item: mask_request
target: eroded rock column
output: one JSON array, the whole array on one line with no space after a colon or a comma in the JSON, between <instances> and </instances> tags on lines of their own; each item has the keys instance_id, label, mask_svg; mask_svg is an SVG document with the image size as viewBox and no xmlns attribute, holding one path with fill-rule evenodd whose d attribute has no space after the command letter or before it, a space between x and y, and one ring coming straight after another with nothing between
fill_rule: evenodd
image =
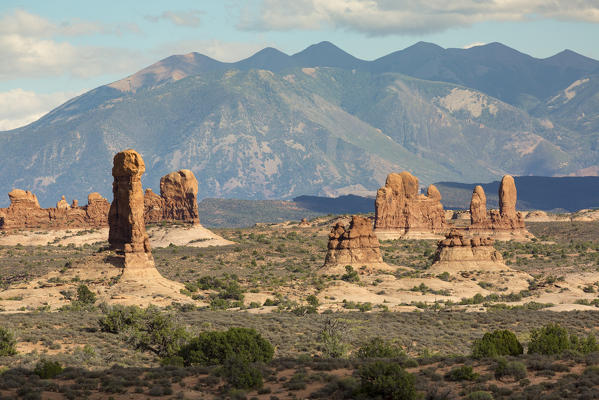
<instances>
[{"instance_id":1,"label":"eroded rock column","mask_svg":"<svg viewBox=\"0 0 599 400\"><path fill-rule=\"evenodd\" d=\"M113 201L111 205L108 218L109 222L109 243L111 248L125 253L127 265L127 254L146 254L151 257L151 251L149 239L145 229L144 218L144 196L140 178L145 171L145 164L140 154L133 150L129 149L114 155L112 174L114 178L113 187Z\"/></svg>"}]
</instances>

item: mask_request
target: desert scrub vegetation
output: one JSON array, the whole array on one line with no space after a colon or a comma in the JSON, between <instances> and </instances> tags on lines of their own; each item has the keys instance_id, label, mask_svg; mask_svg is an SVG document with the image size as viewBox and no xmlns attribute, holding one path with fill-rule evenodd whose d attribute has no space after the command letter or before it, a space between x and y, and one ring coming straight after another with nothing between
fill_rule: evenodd
<instances>
[{"instance_id":1,"label":"desert scrub vegetation","mask_svg":"<svg viewBox=\"0 0 599 400\"><path fill-rule=\"evenodd\" d=\"M516 356L523 354L523 347L513 332L503 329L505 330L496 330L492 332L485 333L481 339L476 339L473 344L472 355L474 358L493 357L509 355Z\"/></svg>"},{"instance_id":2,"label":"desert scrub vegetation","mask_svg":"<svg viewBox=\"0 0 599 400\"><path fill-rule=\"evenodd\" d=\"M225 331L214 331L202 332L196 337L191 339L188 343L181 347L179 354L184 361L185 365L214 365L223 364L227 359L234 358L239 361L254 362L267 362L273 359L274 351L273 346L256 331L249 328L230 328Z\"/></svg>"},{"instance_id":3,"label":"desert scrub vegetation","mask_svg":"<svg viewBox=\"0 0 599 400\"><path fill-rule=\"evenodd\" d=\"M16 341L12 332L3 327L0 327L0 357L5 356L9 356L17 354L16 347Z\"/></svg>"},{"instance_id":4,"label":"desert scrub vegetation","mask_svg":"<svg viewBox=\"0 0 599 400\"><path fill-rule=\"evenodd\" d=\"M596 341L595 336L591 334L582 339L575 335L569 333L567 329L561 326L557 323L550 323L540 328L532 330L530 342L528 346L528 353L532 354L537 353L547 355L551 355L560 354L568 350L585 354L599 351L599 345Z\"/></svg>"}]
</instances>

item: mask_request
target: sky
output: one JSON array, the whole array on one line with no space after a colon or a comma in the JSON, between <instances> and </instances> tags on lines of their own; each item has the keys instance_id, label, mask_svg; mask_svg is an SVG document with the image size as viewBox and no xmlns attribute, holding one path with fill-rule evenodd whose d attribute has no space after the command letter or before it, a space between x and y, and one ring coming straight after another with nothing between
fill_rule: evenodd
<instances>
[{"instance_id":1,"label":"sky","mask_svg":"<svg viewBox=\"0 0 599 400\"><path fill-rule=\"evenodd\" d=\"M238 61L265 47L274 47L288 54L299 52L310 45L326 40L359 58L372 60L420 41L432 42L446 48L461 48L493 42L499 42L538 58L545 58L567 49L599 60L599 0L255 0L118 0L87 1L75 0L30 1L1 0L0 6L0 131L16 128L34 121L69 99L94 88L123 78L169 55L198 52L222 61Z\"/></svg>"}]
</instances>

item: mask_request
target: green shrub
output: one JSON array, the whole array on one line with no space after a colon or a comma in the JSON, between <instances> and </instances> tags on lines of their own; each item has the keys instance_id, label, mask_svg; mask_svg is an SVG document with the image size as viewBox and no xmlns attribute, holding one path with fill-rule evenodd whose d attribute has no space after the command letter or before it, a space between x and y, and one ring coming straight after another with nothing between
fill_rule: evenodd
<instances>
[{"instance_id":1,"label":"green shrub","mask_svg":"<svg viewBox=\"0 0 599 400\"><path fill-rule=\"evenodd\" d=\"M570 348L570 339L567 330L556 323L554 324L550 323L539 329L534 329L531 333L531 340L528 347L528 353L533 354L535 353L548 355L559 354Z\"/></svg>"},{"instance_id":2,"label":"green shrub","mask_svg":"<svg viewBox=\"0 0 599 400\"><path fill-rule=\"evenodd\" d=\"M467 381L465 380L471 381L476 380L480 375L474 372L472 366L466 365L462 366L456 367L452 369L445 374L445 379L449 381Z\"/></svg>"},{"instance_id":3,"label":"green shrub","mask_svg":"<svg viewBox=\"0 0 599 400\"><path fill-rule=\"evenodd\" d=\"M369 398L378 398L398 400L409 400L416 399L415 380L414 376L406 371L397 363L382 361L378 361L373 363L362 366L359 370L359 374L361 382L359 391Z\"/></svg>"},{"instance_id":4,"label":"green shrub","mask_svg":"<svg viewBox=\"0 0 599 400\"><path fill-rule=\"evenodd\" d=\"M58 361L50 361L43 359L37 363L33 372L37 375L42 379L51 379L62 373L63 369L61 365Z\"/></svg>"},{"instance_id":5,"label":"green shrub","mask_svg":"<svg viewBox=\"0 0 599 400\"><path fill-rule=\"evenodd\" d=\"M313 307L317 307L319 306L319 302L318 298L314 295L311 295L307 296L306 300L309 305Z\"/></svg>"},{"instance_id":6,"label":"green shrub","mask_svg":"<svg viewBox=\"0 0 599 400\"><path fill-rule=\"evenodd\" d=\"M525 364L521 362L517 361L509 361L509 362L502 358L500 358L497 363L495 370L495 379L501 380L506 377L511 377L517 381L526 378L527 372Z\"/></svg>"},{"instance_id":7,"label":"green shrub","mask_svg":"<svg viewBox=\"0 0 599 400\"><path fill-rule=\"evenodd\" d=\"M235 356L225 359L223 366L221 368L221 372L228 384L237 389L260 389L263 385L263 377L261 371L245 359Z\"/></svg>"},{"instance_id":8,"label":"green shrub","mask_svg":"<svg viewBox=\"0 0 599 400\"><path fill-rule=\"evenodd\" d=\"M96 294L91 291L85 284L81 284L78 288L77 290L77 294L76 301L82 304L94 304L96 300Z\"/></svg>"},{"instance_id":9,"label":"green shrub","mask_svg":"<svg viewBox=\"0 0 599 400\"><path fill-rule=\"evenodd\" d=\"M247 328L231 328L226 331L212 331L200 333L198 337L194 338L186 345L181 348L179 354L185 361L185 365L214 365L221 364L226 360L234 356L248 362L255 362L260 361L267 362L271 360L274 354L274 349L272 345L257 332L253 329Z\"/></svg>"},{"instance_id":10,"label":"green shrub","mask_svg":"<svg viewBox=\"0 0 599 400\"><path fill-rule=\"evenodd\" d=\"M323 357L330 358L340 358L344 356L347 351L347 346L344 342L343 337L344 326L338 319L328 319L324 321L324 325L319 335L321 340L319 348L322 352Z\"/></svg>"},{"instance_id":11,"label":"green shrub","mask_svg":"<svg viewBox=\"0 0 599 400\"><path fill-rule=\"evenodd\" d=\"M0 356L8 356L17 354L16 347L16 341L13 334L4 327L0 327Z\"/></svg>"},{"instance_id":12,"label":"green shrub","mask_svg":"<svg viewBox=\"0 0 599 400\"><path fill-rule=\"evenodd\" d=\"M523 354L523 347L514 333L508 330L496 330L490 333L485 333L483 337L474 341L472 352L472 356L476 358L491 357L495 357L505 355L510 355L515 356Z\"/></svg>"},{"instance_id":13,"label":"green shrub","mask_svg":"<svg viewBox=\"0 0 599 400\"><path fill-rule=\"evenodd\" d=\"M361 359L376 358L394 358L404 356L405 354L401 347L390 343L378 337L375 337L360 347L357 352L357 357Z\"/></svg>"},{"instance_id":14,"label":"green shrub","mask_svg":"<svg viewBox=\"0 0 599 400\"><path fill-rule=\"evenodd\" d=\"M360 280L358 272L354 270L352 266L351 265L347 265L346 267L345 265L346 274L342 275L341 279L348 282L357 282Z\"/></svg>"},{"instance_id":15,"label":"green shrub","mask_svg":"<svg viewBox=\"0 0 599 400\"><path fill-rule=\"evenodd\" d=\"M599 346L594 335L589 334L586 339L579 339L576 335L571 335L570 338L571 345L570 346L572 350L585 354L599 351Z\"/></svg>"},{"instance_id":16,"label":"green shrub","mask_svg":"<svg viewBox=\"0 0 599 400\"><path fill-rule=\"evenodd\" d=\"M116 305L104 309L105 315L100 318L98 322L102 331L112 333L121 333L127 328L138 324L143 314L142 309L136 306L129 306Z\"/></svg>"},{"instance_id":17,"label":"green shrub","mask_svg":"<svg viewBox=\"0 0 599 400\"><path fill-rule=\"evenodd\" d=\"M122 334L126 341L138 349L152 352L162 357L169 357L175 355L180 349L183 344L187 342L189 335L185 328L177 321L173 315L165 313L155 306L148 306L145 310L135 306L116 306L105 308L106 315L98 320L102 331Z\"/></svg>"},{"instance_id":18,"label":"green shrub","mask_svg":"<svg viewBox=\"0 0 599 400\"><path fill-rule=\"evenodd\" d=\"M597 351L599 351L599 346L594 336L590 335L585 339L581 339L574 335L569 335L567 330L556 323L557 324L548 324L539 329L533 330L531 334L531 340L528 347L528 353L533 354L535 353L547 355L561 354L564 350L570 350L586 354Z\"/></svg>"}]
</instances>

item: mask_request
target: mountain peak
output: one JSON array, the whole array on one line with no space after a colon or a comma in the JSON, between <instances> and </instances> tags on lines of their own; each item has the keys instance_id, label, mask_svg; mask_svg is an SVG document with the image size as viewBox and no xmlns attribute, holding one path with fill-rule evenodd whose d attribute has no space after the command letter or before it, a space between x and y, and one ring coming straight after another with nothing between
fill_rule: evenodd
<instances>
[{"instance_id":1,"label":"mountain peak","mask_svg":"<svg viewBox=\"0 0 599 400\"><path fill-rule=\"evenodd\" d=\"M346 68L355 68L365 61L357 58L341 49L332 43L327 41L323 41L319 43L312 45L301 51L291 56L298 64L304 67L323 66Z\"/></svg>"}]
</instances>

